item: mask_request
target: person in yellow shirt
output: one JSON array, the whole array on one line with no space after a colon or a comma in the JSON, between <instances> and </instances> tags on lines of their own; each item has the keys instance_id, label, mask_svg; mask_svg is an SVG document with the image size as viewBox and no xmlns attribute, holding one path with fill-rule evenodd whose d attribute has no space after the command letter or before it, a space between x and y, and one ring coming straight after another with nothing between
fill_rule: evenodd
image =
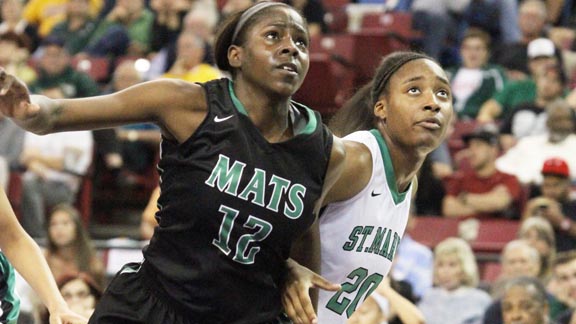
<instances>
[{"instance_id":1,"label":"person in yellow shirt","mask_svg":"<svg viewBox=\"0 0 576 324\"><path fill-rule=\"evenodd\" d=\"M42 38L48 35L56 24L64 20L66 11L66 4L70 1L76 1L74 0L31 0L25 5L24 9L23 16L26 21L32 24L38 25L39 29L39 33ZM103 0L90 0L90 13L93 17L97 17L103 6Z\"/></svg>"},{"instance_id":2,"label":"person in yellow shirt","mask_svg":"<svg viewBox=\"0 0 576 324\"><path fill-rule=\"evenodd\" d=\"M205 55L205 45L202 39L192 31L183 31L179 36L177 42L176 59L174 63L167 72L161 77L179 79L191 82L205 82L222 77L223 76L220 70L213 66L202 62Z\"/></svg>"}]
</instances>

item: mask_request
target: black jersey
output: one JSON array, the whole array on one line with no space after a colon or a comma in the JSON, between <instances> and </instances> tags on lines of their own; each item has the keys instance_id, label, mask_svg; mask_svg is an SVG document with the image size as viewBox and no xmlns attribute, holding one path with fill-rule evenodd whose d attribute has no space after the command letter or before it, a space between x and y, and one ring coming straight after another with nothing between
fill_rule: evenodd
<instances>
[{"instance_id":1,"label":"black jersey","mask_svg":"<svg viewBox=\"0 0 576 324\"><path fill-rule=\"evenodd\" d=\"M315 218L313 211L315 203L320 197L332 146L332 135L322 123L318 114L299 104L292 103L293 107L301 116L302 124L289 141L271 144L265 139L246 114L246 110L234 95L231 80L221 79L204 84L208 106L208 114L194 134L182 144L163 139L159 167L161 178L160 210L157 214L160 224L145 252L144 271L152 274L158 287L173 298L173 302L199 323L259 323L276 318L281 311L280 286L286 271L285 264L293 241L310 227Z\"/></svg>"}]
</instances>

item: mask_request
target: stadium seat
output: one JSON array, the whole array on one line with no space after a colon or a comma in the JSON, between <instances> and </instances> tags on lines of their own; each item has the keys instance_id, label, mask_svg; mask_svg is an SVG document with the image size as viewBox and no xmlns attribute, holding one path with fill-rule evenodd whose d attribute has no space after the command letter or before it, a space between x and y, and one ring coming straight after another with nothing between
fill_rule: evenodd
<instances>
[{"instance_id":1,"label":"stadium seat","mask_svg":"<svg viewBox=\"0 0 576 324\"><path fill-rule=\"evenodd\" d=\"M499 254L507 243L516 238L517 233L519 226L519 221L515 220L501 219L483 219L479 221L479 228L477 238L469 243L475 253ZM458 237L458 229L461 219L447 218L431 216L419 216L415 218L416 222L414 227L410 232L413 239L433 249L439 242L449 237Z\"/></svg>"},{"instance_id":2,"label":"stadium seat","mask_svg":"<svg viewBox=\"0 0 576 324\"><path fill-rule=\"evenodd\" d=\"M498 219L481 219L477 238L471 244L473 251L477 253L489 253L500 254L504 247L508 242L513 240L517 237L517 233L520 225L520 222L516 220Z\"/></svg>"},{"instance_id":3,"label":"stadium seat","mask_svg":"<svg viewBox=\"0 0 576 324\"><path fill-rule=\"evenodd\" d=\"M422 36L419 31L412 29L412 14L408 12L378 12L376 13L365 13L362 18L361 30L366 31L384 31L394 33L400 37L405 38L405 41L409 42Z\"/></svg>"},{"instance_id":4,"label":"stadium seat","mask_svg":"<svg viewBox=\"0 0 576 324\"><path fill-rule=\"evenodd\" d=\"M330 57L324 53L310 54L310 66L307 77L298 91L294 94L294 100L304 104L326 116L333 114L337 110L336 100L338 87L337 86L334 73L332 69L332 63Z\"/></svg>"},{"instance_id":5,"label":"stadium seat","mask_svg":"<svg viewBox=\"0 0 576 324\"><path fill-rule=\"evenodd\" d=\"M432 216L419 216L414 218L415 222L415 226L410 230L410 234L413 239L431 248L433 248L441 241L449 237L454 237L458 236L458 226L459 220L457 219Z\"/></svg>"}]
</instances>

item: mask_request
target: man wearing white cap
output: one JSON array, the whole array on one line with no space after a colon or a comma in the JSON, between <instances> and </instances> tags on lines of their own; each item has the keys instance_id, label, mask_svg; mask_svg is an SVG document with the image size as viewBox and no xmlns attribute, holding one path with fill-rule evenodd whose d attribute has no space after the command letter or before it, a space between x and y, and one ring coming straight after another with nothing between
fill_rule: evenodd
<instances>
[{"instance_id":1,"label":"man wearing white cap","mask_svg":"<svg viewBox=\"0 0 576 324\"><path fill-rule=\"evenodd\" d=\"M527 46L533 40L547 35L545 30L548 14L548 10L545 1L537 0L525 0L516 2L520 3L518 7L517 19L513 19L520 33L520 38L513 42L503 43L498 43L495 47L492 52L491 62L503 66L508 72L508 77L513 80L516 80L527 77L530 73L528 66Z\"/></svg>"},{"instance_id":2,"label":"man wearing white cap","mask_svg":"<svg viewBox=\"0 0 576 324\"><path fill-rule=\"evenodd\" d=\"M484 103L480 109L477 120L481 122L490 122L507 118L511 112L513 108L523 103L532 102L536 99L536 84L534 80L535 75L546 67L551 65L560 64L560 60L553 42L547 38L537 38L529 43L527 48L528 64L528 68L530 71L530 78L528 78L507 84L501 91L497 93L489 100Z\"/></svg>"}]
</instances>

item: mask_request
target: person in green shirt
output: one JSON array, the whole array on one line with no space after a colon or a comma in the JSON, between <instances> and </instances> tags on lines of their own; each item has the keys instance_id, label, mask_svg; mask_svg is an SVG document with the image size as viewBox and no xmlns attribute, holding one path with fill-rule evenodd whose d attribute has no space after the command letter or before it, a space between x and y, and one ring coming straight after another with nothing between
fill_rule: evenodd
<instances>
[{"instance_id":1,"label":"person in green shirt","mask_svg":"<svg viewBox=\"0 0 576 324\"><path fill-rule=\"evenodd\" d=\"M475 119L483 103L490 99L495 93L503 89L507 81L505 71L501 66L488 63L491 39L487 33L477 28L470 28L464 35L460 49L460 53L462 58L462 64L446 70L451 83L454 99L454 109L459 119Z\"/></svg>"},{"instance_id":2,"label":"person in green shirt","mask_svg":"<svg viewBox=\"0 0 576 324\"><path fill-rule=\"evenodd\" d=\"M477 121L482 122L490 122L503 120L507 118L515 107L522 103L533 102L536 97L536 85L534 80L534 76L545 67L551 65L560 64L555 53L556 49L552 41L546 38L539 38L529 43L528 47L529 69L532 76L528 79L513 82L504 87L501 91L495 94L493 98L485 102L480 109L477 117Z\"/></svg>"}]
</instances>

